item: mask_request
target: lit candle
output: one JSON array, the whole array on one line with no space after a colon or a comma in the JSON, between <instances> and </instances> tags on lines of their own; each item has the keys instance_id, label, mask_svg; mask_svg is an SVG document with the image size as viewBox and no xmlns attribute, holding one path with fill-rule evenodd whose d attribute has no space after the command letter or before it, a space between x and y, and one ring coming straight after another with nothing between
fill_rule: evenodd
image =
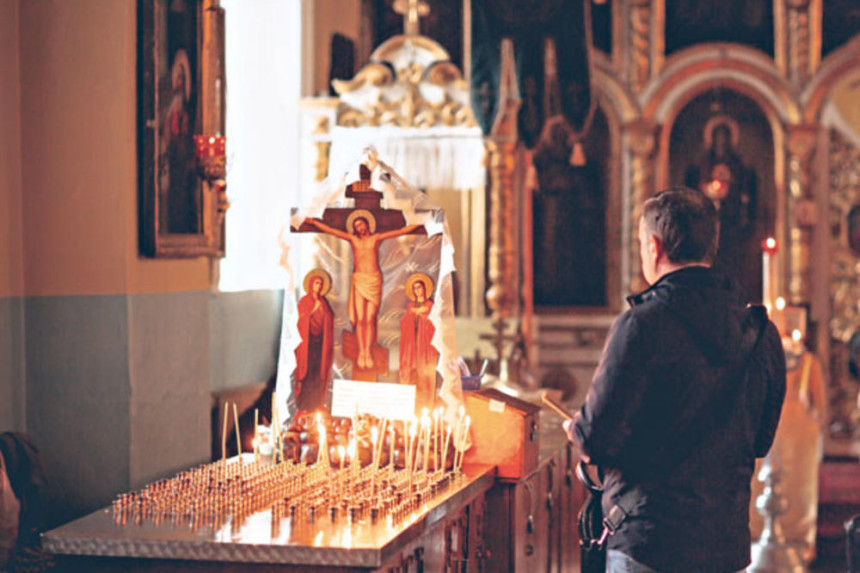
<instances>
[{"instance_id":1,"label":"lit candle","mask_svg":"<svg viewBox=\"0 0 860 573\"><path fill-rule=\"evenodd\" d=\"M377 447L379 436L379 430L377 426L371 426L371 440L372 446L371 465L374 469L377 464Z\"/></svg>"},{"instance_id":2,"label":"lit candle","mask_svg":"<svg viewBox=\"0 0 860 573\"><path fill-rule=\"evenodd\" d=\"M233 412L234 416L235 430L237 442L237 453L241 462L242 448L240 433L240 429L237 410L237 405L234 401L233 406Z\"/></svg>"},{"instance_id":3,"label":"lit candle","mask_svg":"<svg viewBox=\"0 0 860 573\"><path fill-rule=\"evenodd\" d=\"M442 450L442 463L441 465L443 473L446 471L446 467L447 453L452 433L452 428L450 425L446 425L446 434Z\"/></svg>"},{"instance_id":4,"label":"lit candle","mask_svg":"<svg viewBox=\"0 0 860 573\"><path fill-rule=\"evenodd\" d=\"M273 454L273 463L278 464L278 451L280 448L280 443L277 428L277 410L276 406L277 402L276 395L276 391L272 393L271 424L271 434L270 436L271 442L276 449Z\"/></svg>"},{"instance_id":5,"label":"lit candle","mask_svg":"<svg viewBox=\"0 0 860 573\"><path fill-rule=\"evenodd\" d=\"M465 452L468 442L468 434L470 426L471 421L469 416L465 416L465 423L464 430L462 433L459 450L459 471L463 470L462 469Z\"/></svg>"},{"instance_id":6,"label":"lit candle","mask_svg":"<svg viewBox=\"0 0 860 573\"><path fill-rule=\"evenodd\" d=\"M359 466L357 453L357 442L354 440L350 440L348 448L348 455L349 455L352 472L352 477L357 481L358 473L358 466ZM355 481L354 486L355 488Z\"/></svg>"},{"instance_id":7,"label":"lit candle","mask_svg":"<svg viewBox=\"0 0 860 573\"><path fill-rule=\"evenodd\" d=\"M379 429L374 425L371 429L371 441L372 445L371 460L371 496L375 496L375 483L378 459L377 461L377 447L379 440Z\"/></svg>"},{"instance_id":8,"label":"lit candle","mask_svg":"<svg viewBox=\"0 0 860 573\"><path fill-rule=\"evenodd\" d=\"M440 455L440 428L442 408L441 407L434 410L433 421L433 444L435 455L436 464L434 469L438 470Z\"/></svg>"},{"instance_id":9,"label":"lit candle","mask_svg":"<svg viewBox=\"0 0 860 573\"><path fill-rule=\"evenodd\" d=\"M778 250L778 245L776 240L772 237L767 237L762 244L763 302L769 313L772 311L775 297L778 291L777 287L775 257Z\"/></svg>"},{"instance_id":10,"label":"lit candle","mask_svg":"<svg viewBox=\"0 0 860 573\"><path fill-rule=\"evenodd\" d=\"M319 445L319 449L317 461L321 468L326 461L327 453L326 430L322 423L318 423Z\"/></svg>"},{"instance_id":11,"label":"lit candle","mask_svg":"<svg viewBox=\"0 0 860 573\"><path fill-rule=\"evenodd\" d=\"M792 351L798 355L802 353L802 348L801 344L802 338L802 332L798 329L794 329L791 334L792 342Z\"/></svg>"},{"instance_id":12,"label":"lit candle","mask_svg":"<svg viewBox=\"0 0 860 573\"><path fill-rule=\"evenodd\" d=\"M346 454L346 449L341 445L337 448L339 460L339 468L342 473L344 466L344 461Z\"/></svg>"},{"instance_id":13,"label":"lit candle","mask_svg":"<svg viewBox=\"0 0 860 573\"><path fill-rule=\"evenodd\" d=\"M423 463L423 469L426 477L429 473L429 462L430 440L430 418L426 407L423 412L421 422L422 434L424 442Z\"/></svg>"},{"instance_id":14,"label":"lit candle","mask_svg":"<svg viewBox=\"0 0 860 573\"><path fill-rule=\"evenodd\" d=\"M417 420L413 418L412 422L409 426L409 436L408 440L409 444L409 451L406 462L408 467L408 471L409 495L411 498L414 466L415 441L417 434L418 425Z\"/></svg>"},{"instance_id":15,"label":"lit candle","mask_svg":"<svg viewBox=\"0 0 860 573\"><path fill-rule=\"evenodd\" d=\"M222 435L222 460L226 462L226 445L228 428L229 410L229 404L225 404L224 415L224 419Z\"/></svg>"},{"instance_id":16,"label":"lit candle","mask_svg":"<svg viewBox=\"0 0 860 573\"><path fill-rule=\"evenodd\" d=\"M393 479L394 475L395 463L395 448L396 432L395 425L393 422L390 428L389 464L389 479Z\"/></svg>"}]
</instances>

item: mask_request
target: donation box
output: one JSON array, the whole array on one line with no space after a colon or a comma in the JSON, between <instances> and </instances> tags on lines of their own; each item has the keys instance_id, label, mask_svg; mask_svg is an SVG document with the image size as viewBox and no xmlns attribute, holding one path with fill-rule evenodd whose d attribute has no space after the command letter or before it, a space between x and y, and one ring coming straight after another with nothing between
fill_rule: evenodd
<instances>
[{"instance_id":1,"label":"donation box","mask_svg":"<svg viewBox=\"0 0 860 573\"><path fill-rule=\"evenodd\" d=\"M498 466L498 478L519 479L531 473L537 467L539 450L538 435L538 416L541 408L531 403L515 398L497 390L488 388L474 392L464 393L467 413L471 418L471 431L472 447L467 451L464 462L468 464L489 464Z\"/></svg>"}]
</instances>

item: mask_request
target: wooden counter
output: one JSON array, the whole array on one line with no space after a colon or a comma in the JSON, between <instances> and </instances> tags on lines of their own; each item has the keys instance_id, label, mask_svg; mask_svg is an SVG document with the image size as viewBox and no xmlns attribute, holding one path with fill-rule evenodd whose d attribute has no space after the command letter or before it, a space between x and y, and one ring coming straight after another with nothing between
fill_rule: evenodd
<instances>
[{"instance_id":1,"label":"wooden counter","mask_svg":"<svg viewBox=\"0 0 860 573\"><path fill-rule=\"evenodd\" d=\"M482 571L483 546L485 495L494 483L494 467L467 467L463 478L399 523L339 520L333 523L325 515L310 523L305 520L284 518L278 532L273 530L270 510L252 515L236 532L227 525L217 530L204 527L196 531L168 523L119 526L115 523L109 507L43 534L43 549L56 555L60 571L98 572L103 571L180 571L317 572L360 572L409 573L420 571L443 571L449 566L465 572Z\"/></svg>"}]
</instances>

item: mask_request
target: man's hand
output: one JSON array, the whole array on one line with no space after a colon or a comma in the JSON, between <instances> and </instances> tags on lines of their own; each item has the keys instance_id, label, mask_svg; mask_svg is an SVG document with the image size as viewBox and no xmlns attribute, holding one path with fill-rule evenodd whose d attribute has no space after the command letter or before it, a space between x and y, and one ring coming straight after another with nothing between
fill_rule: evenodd
<instances>
[{"instance_id":1,"label":"man's hand","mask_svg":"<svg viewBox=\"0 0 860 573\"><path fill-rule=\"evenodd\" d=\"M565 420L562 422L562 426L565 431L567 436L570 441L573 441L573 420L571 419L569 420Z\"/></svg>"},{"instance_id":2,"label":"man's hand","mask_svg":"<svg viewBox=\"0 0 860 573\"><path fill-rule=\"evenodd\" d=\"M574 423L575 419L565 420L562 422L562 426L566 434L569 441L576 443L574 439ZM586 463L590 463L590 459L587 455L580 453L580 459Z\"/></svg>"}]
</instances>

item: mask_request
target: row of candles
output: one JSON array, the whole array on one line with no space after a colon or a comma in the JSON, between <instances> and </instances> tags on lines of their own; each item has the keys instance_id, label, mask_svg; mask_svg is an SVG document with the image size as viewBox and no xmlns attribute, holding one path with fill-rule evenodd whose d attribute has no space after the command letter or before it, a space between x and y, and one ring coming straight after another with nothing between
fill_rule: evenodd
<instances>
[{"instance_id":1,"label":"row of candles","mask_svg":"<svg viewBox=\"0 0 860 573\"><path fill-rule=\"evenodd\" d=\"M372 522L385 515L395 522L430 500L462 476L463 457L467 448L471 420L461 407L453 424L445 423L442 409L423 410L421 416L404 421L382 419L370 427L371 461L363 467L358 451L359 433L358 415L353 416L349 444L334 447L338 460L333 464L329 454L329 438L321 414L317 414L316 423L319 441L319 454L314 464L285 460L278 454L282 437L277 420L277 410L273 409L273 425L269 437L275 445L271 457L260 455L259 440L255 439L253 458L242 455L237 409L234 403L232 409L240 455L235 459L226 459L227 414L222 437L223 460L183 472L170 479L160 480L139 491L118 496L113 505L115 521L121 525L151 520L157 523L169 519L174 523L187 522L196 528L202 525L217 528L231 518L233 527L238 527L248 516L271 508L273 524L288 514L292 519L301 512L313 523L314 517L327 508L333 521L339 513L353 520L369 517ZM396 426L402 427L404 462L401 470L395 463ZM387 468L382 464L386 435L390 436ZM447 454L452 445L454 453L449 473Z\"/></svg>"}]
</instances>

